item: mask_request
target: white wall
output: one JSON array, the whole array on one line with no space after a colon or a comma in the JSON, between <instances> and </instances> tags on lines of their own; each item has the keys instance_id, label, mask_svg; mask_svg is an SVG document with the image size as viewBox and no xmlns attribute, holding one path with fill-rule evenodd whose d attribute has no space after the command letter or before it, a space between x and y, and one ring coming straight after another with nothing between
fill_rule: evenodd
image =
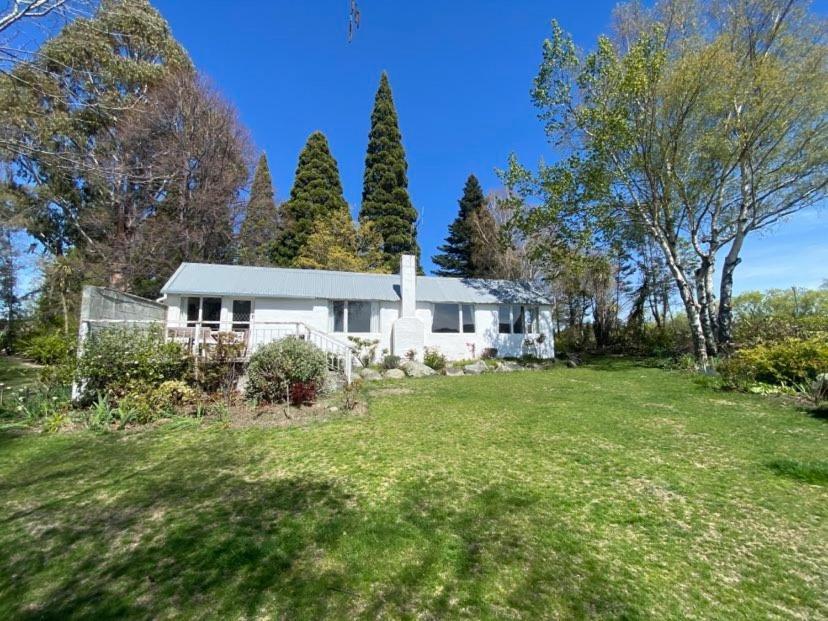
<instances>
[{"instance_id":1,"label":"white wall","mask_svg":"<svg viewBox=\"0 0 828 621\"><path fill-rule=\"evenodd\" d=\"M415 316L424 326L424 343L426 347L437 349L450 359L468 359L480 356L485 348L497 348L499 356L520 356L523 352L523 342L529 335L498 334L498 304L475 304L475 332L457 334L431 333L433 304L420 302L416 305ZM267 330L277 328L269 326L268 322L301 322L347 343L349 334L332 333L328 300L256 298L253 304L253 322L260 337L267 338ZM400 303L378 301L375 305L375 319L373 323L377 331L352 335L365 339L378 340L377 359L381 357L383 350L392 351L391 335L394 323L400 316ZM546 336L545 342L537 348L542 357L550 358L554 356L553 328L551 306L540 306L540 332ZM168 306L167 318L170 323L183 325L186 319L181 296L171 296L164 301ZM226 297L222 299L222 330L229 330L232 322L232 300L241 298Z\"/></svg>"}]
</instances>

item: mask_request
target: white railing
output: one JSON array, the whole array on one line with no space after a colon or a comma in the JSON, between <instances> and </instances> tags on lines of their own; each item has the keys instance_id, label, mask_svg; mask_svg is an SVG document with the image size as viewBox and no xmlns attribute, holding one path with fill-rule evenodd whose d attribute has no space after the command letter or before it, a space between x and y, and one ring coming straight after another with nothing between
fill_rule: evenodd
<instances>
[{"instance_id":1,"label":"white railing","mask_svg":"<svg viewBox=\"0 0 828 621\"><path fill-rule=\"evenodd\" d=\"M260 346L291 336L306 340L314 344L327 354L329 370L343 373L347 382L351 382L355 353L353 348L322 331L316 329L302 322L255 322L250 329L238 330L231 330L244 345L242 357L247 360ZM202 356L218 343L218 336L229 332L199 323L180 323L168 322L166 332L167 340L179 342L195 355Z\"/></svg>"}]
</instances>

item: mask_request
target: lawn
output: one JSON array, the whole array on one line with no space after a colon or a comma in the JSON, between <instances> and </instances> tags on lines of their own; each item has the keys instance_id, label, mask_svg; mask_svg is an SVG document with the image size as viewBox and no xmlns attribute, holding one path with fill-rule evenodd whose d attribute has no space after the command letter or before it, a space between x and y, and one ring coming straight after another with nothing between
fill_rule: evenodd
<instances>
[{"instance_id":1,"label":"lawn","mask_svg":"<svg viewBox=\"0 0 828 621\"><path fill-rule=\"evenodd\" d=\"M813 619L828 617L828 421L758 396L714 392L681 374L618 363L598 367L453 378L432 378L371 386L369 413L291 428L231 430L215 426L165 428L122 434L0 435L0 618L350 618Z\"/></svg>"}]
</instances>

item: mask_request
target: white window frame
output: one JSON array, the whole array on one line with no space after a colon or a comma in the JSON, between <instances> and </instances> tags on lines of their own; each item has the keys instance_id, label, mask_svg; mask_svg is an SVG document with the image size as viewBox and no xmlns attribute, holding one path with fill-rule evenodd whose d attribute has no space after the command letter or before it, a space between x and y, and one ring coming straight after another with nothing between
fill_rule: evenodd
<instances>
[{"instance_id":1,"label":"white window frame","mask_svg":"<svg viewBox=\"0 0 828 621\"><path fill-rule=\"evenodd\" d=\"M328 305L329 309L329 332L336 334L352 334L356 335L365 334L374 334L379 332L379 320L378 303L370 300L330 300ZM349 306L351 302L367 303L370 304L370 323L368 332L351 332L349 324ZM334 304L342 302L344 306L343 311L343 331L339 332L335 331L335 325L336 321L334 311Z\"/></svg>"},{"instance_id":2,"label":"white window frame","mask_svg":"<svg viewBox=\"0 0 828 621\"><path fill-rule=\"evenodd\" d=\"M250 314L247 331L252 332L254 324L255 302L255 298L248 298L244 297L238 298L229 298L229 306L228 304L229 316L228 321L231 331L235 331L233 327L235 323L233 308L235 302L250 302Z\"/></svg>"},{"instance_id":3,"label":"white window frame","mask_svg":"<svg viewBox=\"0 0 828 621\"><path fill-rule=\"evenodd\" d=\"M456 303L447 302L443 303L432 303L431 314L432 312L431 333L443 335L446 334L476 334L476 308L474 304L470 303ZM434 319L436 312L436 306L441 305L449 306L454 305L457 307L458 319L458 332L434 332ZM463 318L463 306L469 306L471 309L471 313L473 329L470 331L466 331L463 329L464 325Z\"/></svg>"},{"instance_id":4,"label":"white window frame","mask_svg":"<svg viewBox=\"0 0 828 621\"><path fill-rule=\"evenodd\" d=\"M183 324L189 327L191 323L195 326L203 326L205 322L203 316L204 309L203 308L205 299L218 299L220 302L220 309L224 307L224 300L221 296L201 295L188 295L182 297L182 304ZM189 300L196 297L199 301L198 308L198 316L196 320L190 320L188 314ZM217 324L220 332L222 323L220 310L219 316L219 320L214 322L213 321L207 322L211 325Z\"/></svg>"},{"instance_id":5,"label":"white window frame","mask_svg":"<svg viewBox=\"0 0 828 621\"><path fill-rule=\"evenodd\" d=\"M512 303L508 304L499 304L497 313L498 333L503 334L536 335L540 333L540 306L535 304L521 304ZM509 332L500 332L500 324L504 323L501 319L501 308L506 305L509 309ZM519 307L523 316L523 332L514 332L514 326L515 316L514 311L515 307ZM527 328L526 321L526 309L531 309L533 317L533 325Z\"/></svg>"}]
</instances>

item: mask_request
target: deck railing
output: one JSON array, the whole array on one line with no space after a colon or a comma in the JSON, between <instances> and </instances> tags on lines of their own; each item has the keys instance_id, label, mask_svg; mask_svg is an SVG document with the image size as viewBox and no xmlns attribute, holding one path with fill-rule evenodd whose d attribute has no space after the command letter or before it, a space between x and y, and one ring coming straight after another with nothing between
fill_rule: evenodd
<instances>
[{"instance_id":1,"label":"deck railing","mask_svg":"<svg viewBox=\"0 0 828 621\"><path fill-rule=\"evenodd\" d=\"M329 370L343 373L347 382L351 382L355 352L351 346L333 337L302 322L256 322L249 328L230 330L220 330L216 324L203 325L202 323L180 323L168 322L166 326L167 339L181 344L196 356L206 356L211 349L217 345L219 334L231 333L237 335L238 342L244 343L242 358L247 359L261 346L291 336L309 341L327 354Z\"/></svg>"}]
</instances>

